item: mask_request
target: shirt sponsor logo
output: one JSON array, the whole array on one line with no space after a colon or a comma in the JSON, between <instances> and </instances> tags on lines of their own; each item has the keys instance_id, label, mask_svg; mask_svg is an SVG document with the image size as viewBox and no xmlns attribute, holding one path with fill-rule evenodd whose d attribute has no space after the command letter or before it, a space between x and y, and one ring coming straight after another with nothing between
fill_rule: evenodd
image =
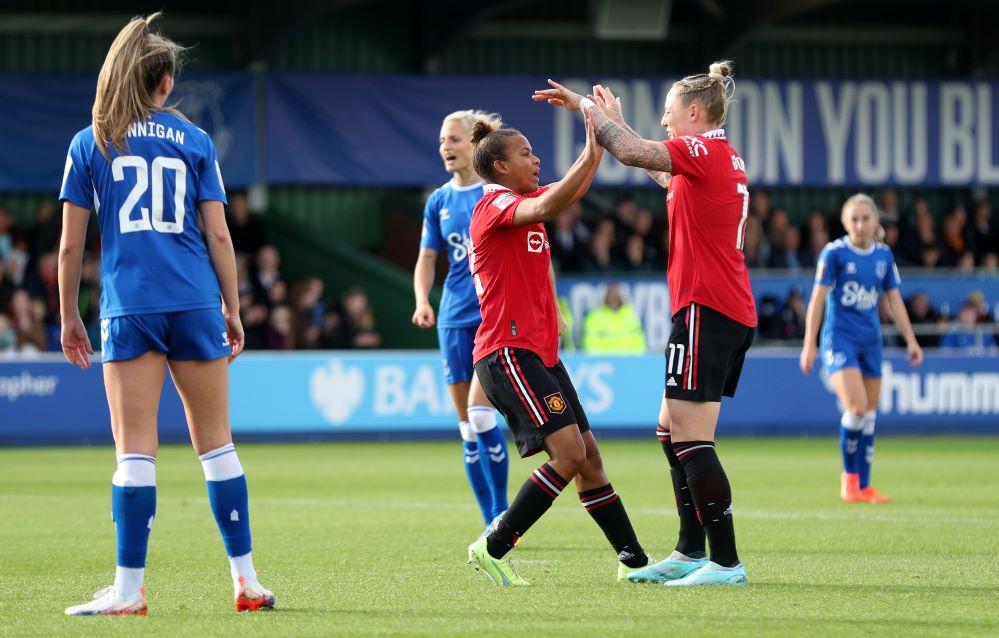
<instances>
[{"instance_id":1,"label":"shirt sponsor logo","mask_svg":"<svg viewBox=\"0 0 999 638\"><path fill-rule=\"evenodd\" d=\"M528 252L537 253L541 253L545 245L544 236L542 232L536 231L529 231L527 235L527 248Z\"/></svg>"},{"instance_id":2,"label":"shirt sponsor logo","mask_svg":"<svg viewBox=\"0 0 999 638\"><path fill-rule=\"evenodd\" d=\"M872 286L869 290L855 281L847 281L843 287L840 302L844 307L849 307L854 306L860 310L869 310L877 306L879 295L878 290Z\"/></svg>"},{"instance_id":3,"label":"shirt sponsor logo","mask_svg":"<svg viewBox=\"0 0 999 638\"><path fill-rule=\"evenodd\" d=\"M555 414L562 414L566 408L566 404L561 394L562 393L555 393L545 397L545 403L550 413Z\"/></svg>"},{"instance_id":4,"label":"shirt sponsor logo","mask_svg":"<svg viewBox=\"0 0 999 638\"><path fill-rule=\"evenodd\" d=\"M505 210L510 205L519 199L514 195L510 193L503 193L496 198L493 202L494 207L501 211Z\"/></svg>"},{"instance_id":5,"label":"shirt sponsor logo","mask_svg":"<svg viewBox=\"0 0 999 638\"><path fill-rule=\"evenodd\" d=\"M696 158L702 155L707 155L708 151L703 141L695 137L687 136L682 136L681 138L685 143L691 156Z\"/></svg>"}]
</instances>

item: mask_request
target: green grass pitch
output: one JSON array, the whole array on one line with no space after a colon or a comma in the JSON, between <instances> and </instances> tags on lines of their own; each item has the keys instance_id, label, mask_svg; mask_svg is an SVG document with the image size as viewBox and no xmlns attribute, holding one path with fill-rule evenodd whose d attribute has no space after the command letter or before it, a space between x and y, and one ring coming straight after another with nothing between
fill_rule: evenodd
<instances>
[{"instance_id":1,"label":"green grass pitch","mask_svg":"<svg viewBox=\"0 0 999 638\"><path fill-rule=\"evenodd\" d=\"M147 567L148 618L66 618L62 608L80 602L113 579L114 535L109 513L113 451L101 448L0 449L0 636L337 636L360 635L479 636L868 636L999 636L999 438L881 438L875 466L875 484L897 500L889 505L843 504L838 501L838 444L832 439L723 440L718 448L732 483L739 548L750 578L749 587L693 590L616 583L614 555L570 488L516 549L514 561L533 587L498 589L466 564L465 548L480 532L479 516L464 478L459 443L239 445L249 482L255 559L262 582L277 594L276 611L239 615L233 611L227 561L207 504L201 470L191 448L172 446L161 449L158 466L158 509ZM603 441L604 462L646 549L661 558L673 547L677 525L663 455L651 435L647 441ZM541 459L511 463L511 495Z\"/></svg>"}]
</instances>

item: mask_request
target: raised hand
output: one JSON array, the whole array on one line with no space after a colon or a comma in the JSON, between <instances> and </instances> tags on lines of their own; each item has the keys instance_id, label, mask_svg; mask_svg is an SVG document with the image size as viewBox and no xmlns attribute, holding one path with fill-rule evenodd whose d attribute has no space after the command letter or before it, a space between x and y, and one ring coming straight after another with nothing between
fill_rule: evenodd
<instances>
[{"instance_id":1,"label":"raised hand","mask_svg":"<svg viewBox=\"0 0 999 638\"><path fill-rule=\"evenodd\" d=\"M613 95L612 91L608 88L601 85L595 85L593 88L593 100L610 119L620 126L627 127L623 117L620 98Z\"/></svg>"},{"instance_id":2,"label":"raised hand","mask_svg":"<svg viewBox=\"0 0 999 638\"><path fill-rule=\"evenodd\" d=\"M579 110L579 103L583 96L576 93L559 84L553 80L549 79L548 82L552 88L535 91L532 99L537 102L546 102L552 105L563 108L570 111L575 111Z\"/></svg>"}]
</instances>

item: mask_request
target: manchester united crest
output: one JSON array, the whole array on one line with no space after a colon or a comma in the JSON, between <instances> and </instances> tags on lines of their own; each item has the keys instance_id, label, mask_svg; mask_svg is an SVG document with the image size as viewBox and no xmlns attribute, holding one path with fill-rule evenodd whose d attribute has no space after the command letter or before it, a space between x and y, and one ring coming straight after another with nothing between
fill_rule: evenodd
<instances>
[{"instance_id":1,"label":"manchester united crest","mask_svg":"<svg viewBox=\"0 0 999 638\"><path fill-rule=\"evenodd\" d=\"M561 393L555 393L545 397L545 402L549 412L553 414L561 414L565 411L566 405Z\"/></svg>"}]
</instances>

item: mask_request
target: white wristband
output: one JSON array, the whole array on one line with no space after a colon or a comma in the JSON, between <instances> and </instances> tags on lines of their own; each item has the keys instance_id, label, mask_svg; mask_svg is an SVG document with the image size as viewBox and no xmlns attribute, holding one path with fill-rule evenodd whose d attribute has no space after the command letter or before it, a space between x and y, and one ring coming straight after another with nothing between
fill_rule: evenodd
<instances>
[{"instance_id":1,"label":"white wristband","mask_svg":"<svg viewBox=\"0 0 999 638\"><path fill-rule=\"evenodd\" d=\"M579 102L580 110L584 111L595 106L596 106L594 102L587 97L583 97Z\"/></svg>"}]
</instances>

